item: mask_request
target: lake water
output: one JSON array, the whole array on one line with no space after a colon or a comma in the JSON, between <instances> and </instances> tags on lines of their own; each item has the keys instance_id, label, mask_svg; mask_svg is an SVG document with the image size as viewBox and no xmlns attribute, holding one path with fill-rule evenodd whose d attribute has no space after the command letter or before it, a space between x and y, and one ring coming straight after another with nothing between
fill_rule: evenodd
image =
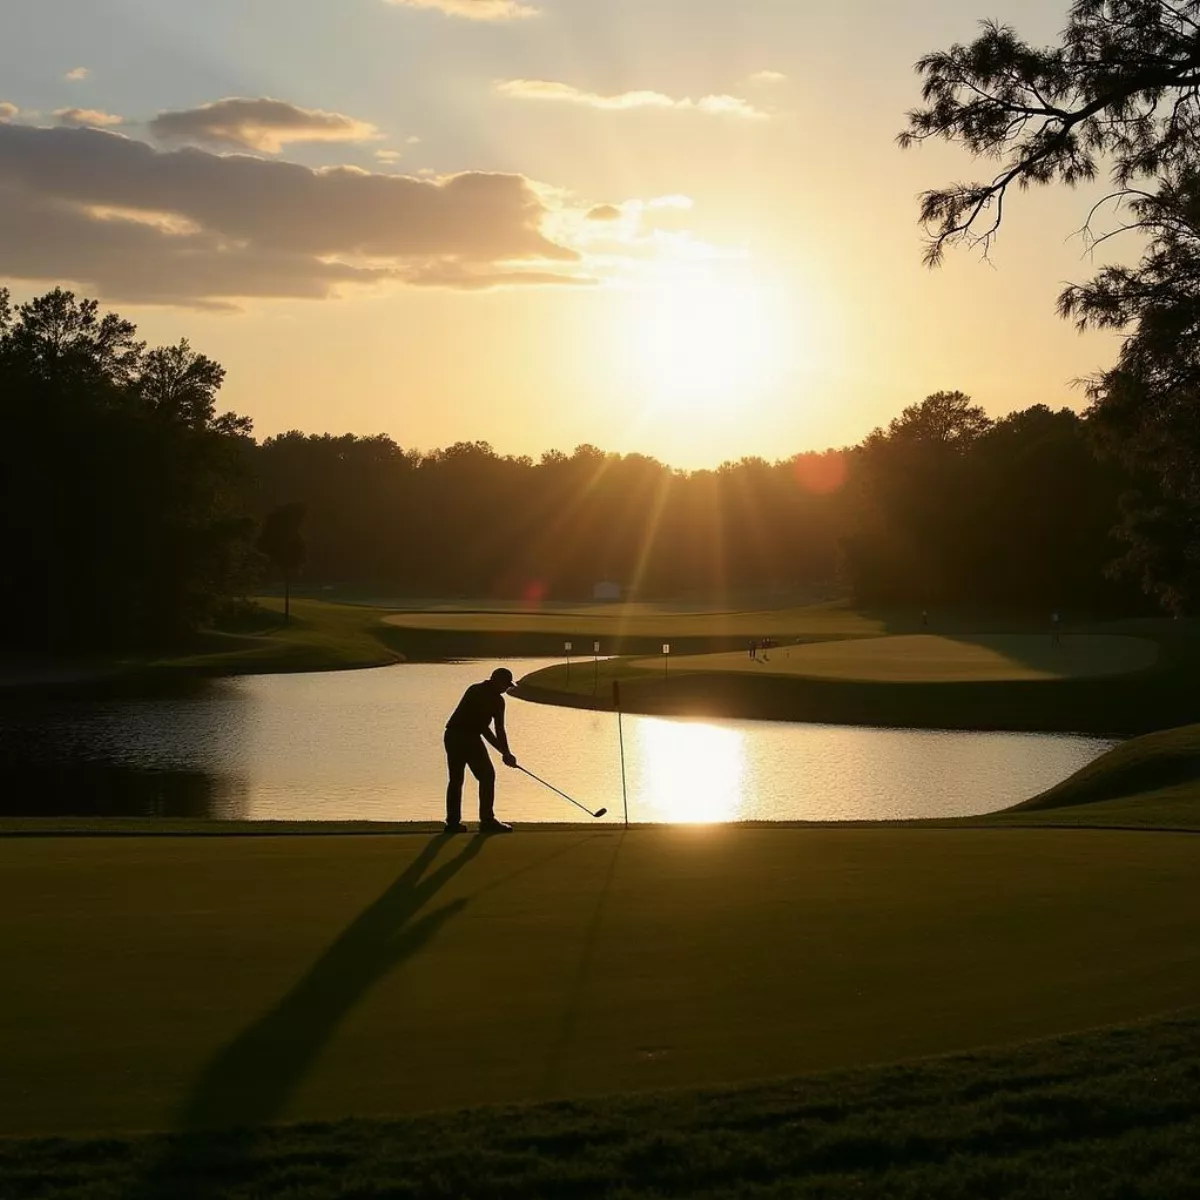
<instances>
[{"instance_id":1,"label":"lake water","mask_svg":"<svg viewBox=\"0 0 1200 1200\"><path fill-rule=\"evenodd\" d=\"M497 662L404 665L367 671L245 677L202 682L169 696L7 698L0 709L0 813L7 815L166 815L228 819L433 820L444 816L445 769L441 738L445 721L466 685L486 677ZM965 816L994 811L1045 790L1116 743L1081 736L923 731L735 720L680 720L626 715L624 737L630 819L638 821L835 820ZM622 791L617 719L613 714L541 706L508 700L509 741L522 764L592 808L609 807L609 821L621 819ZM587 819L522 773L499 768L497 813L520 823ZM475 818L474 781L468 774L464 813ZM548 663L507 660L517 675Z\"/></svg>"}]
</instances>

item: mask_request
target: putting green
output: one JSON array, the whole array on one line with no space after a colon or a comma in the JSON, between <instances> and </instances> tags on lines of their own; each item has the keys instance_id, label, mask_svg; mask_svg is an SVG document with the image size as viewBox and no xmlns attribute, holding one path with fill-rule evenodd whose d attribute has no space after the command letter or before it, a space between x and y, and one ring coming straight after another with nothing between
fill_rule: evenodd
<instances>
[{"instance_id":1,"label":"putting green","mask_svg":"<svg viewBox=\"0 0 1200 1200\"><path fill-rule=\"evenodd\" d=\"M670 667L677 671L731 672L782 675L870 682L976 682L1106 676L1146 669L1157 661L1158 647L1147 639L1109 635L1065 635L1056 646L1048 635L1002 634L960 636L908 635L816 643L771 649L768 660L750 658L748 651L686 656L671 659ZM662 669L662 658L634 659L633 667Z\"/></svg>"},{"instance_id":2,"label":"putting green","mask_svg":"<svg viewBox=\"0 0 1200 1200\"><path fill-rule=\"evenodd\" d=\"M453 840L418 835L341 838L16 838L0 840L0 1063L0 1134L205 1125L395 1112L656 1087L736 1081L976 1047L1130 1019L1191 1004L1200 992L1200 907L1195 902L1200 836L1099 830L654 828L628 832L581 830Z\"/></svg>"}]
</instances>

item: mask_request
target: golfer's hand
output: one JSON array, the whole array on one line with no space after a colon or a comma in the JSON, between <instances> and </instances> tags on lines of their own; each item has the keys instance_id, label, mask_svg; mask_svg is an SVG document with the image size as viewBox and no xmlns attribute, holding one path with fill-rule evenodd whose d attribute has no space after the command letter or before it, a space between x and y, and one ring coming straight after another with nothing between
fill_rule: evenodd
<instances>
[{"instance_id":1,"label":"golfer's hand","mask_svg":"<svg viewBox=\"0 0 1200 1200\"><path fill-rule=\"evenodd\" d=\"M512 768L516 768L518 764L517 760L513 754L510 753L503 755L502 760L505 766Z\"/></svg>"}]
</instances>

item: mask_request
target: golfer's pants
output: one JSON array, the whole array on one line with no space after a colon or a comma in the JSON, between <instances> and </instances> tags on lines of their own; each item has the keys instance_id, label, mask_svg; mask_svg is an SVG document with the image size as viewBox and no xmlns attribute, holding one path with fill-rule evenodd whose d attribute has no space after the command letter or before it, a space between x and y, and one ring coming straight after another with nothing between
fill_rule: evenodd
<instances>
[{"instance_id":1,"label":"golfer's pants","mask_svg":"<svg viewBox=\"0 0 1200 1200\"><path fill-rule=\"evenodd\" d=\"M466 767L470 768L479 785L479 814L481 822L491 820L494 816L495 770L482 737L473 734L447 730L444 739L448 769L448 781L446 797L446 819L448 823L459 823L462 818L462 792Z\"/></svg>"}]
</instances>

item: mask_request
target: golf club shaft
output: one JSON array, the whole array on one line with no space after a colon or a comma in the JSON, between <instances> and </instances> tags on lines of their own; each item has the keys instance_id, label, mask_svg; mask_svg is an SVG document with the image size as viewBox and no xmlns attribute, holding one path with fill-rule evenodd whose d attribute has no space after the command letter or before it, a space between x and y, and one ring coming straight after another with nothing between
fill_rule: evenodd
<instances>
[{"instance_id":1,"label":"golf club shaft","mask_svg":"<svg viewBox=\"0 0 1200 1200\"><path fill-rule=\"evenodd\" d=\"M572 804L594 817L597 815L585 806L568 795L533 773L523 766L517 766L520 770L550 790L554 792Z\"/></svg>"}]
</instances>

